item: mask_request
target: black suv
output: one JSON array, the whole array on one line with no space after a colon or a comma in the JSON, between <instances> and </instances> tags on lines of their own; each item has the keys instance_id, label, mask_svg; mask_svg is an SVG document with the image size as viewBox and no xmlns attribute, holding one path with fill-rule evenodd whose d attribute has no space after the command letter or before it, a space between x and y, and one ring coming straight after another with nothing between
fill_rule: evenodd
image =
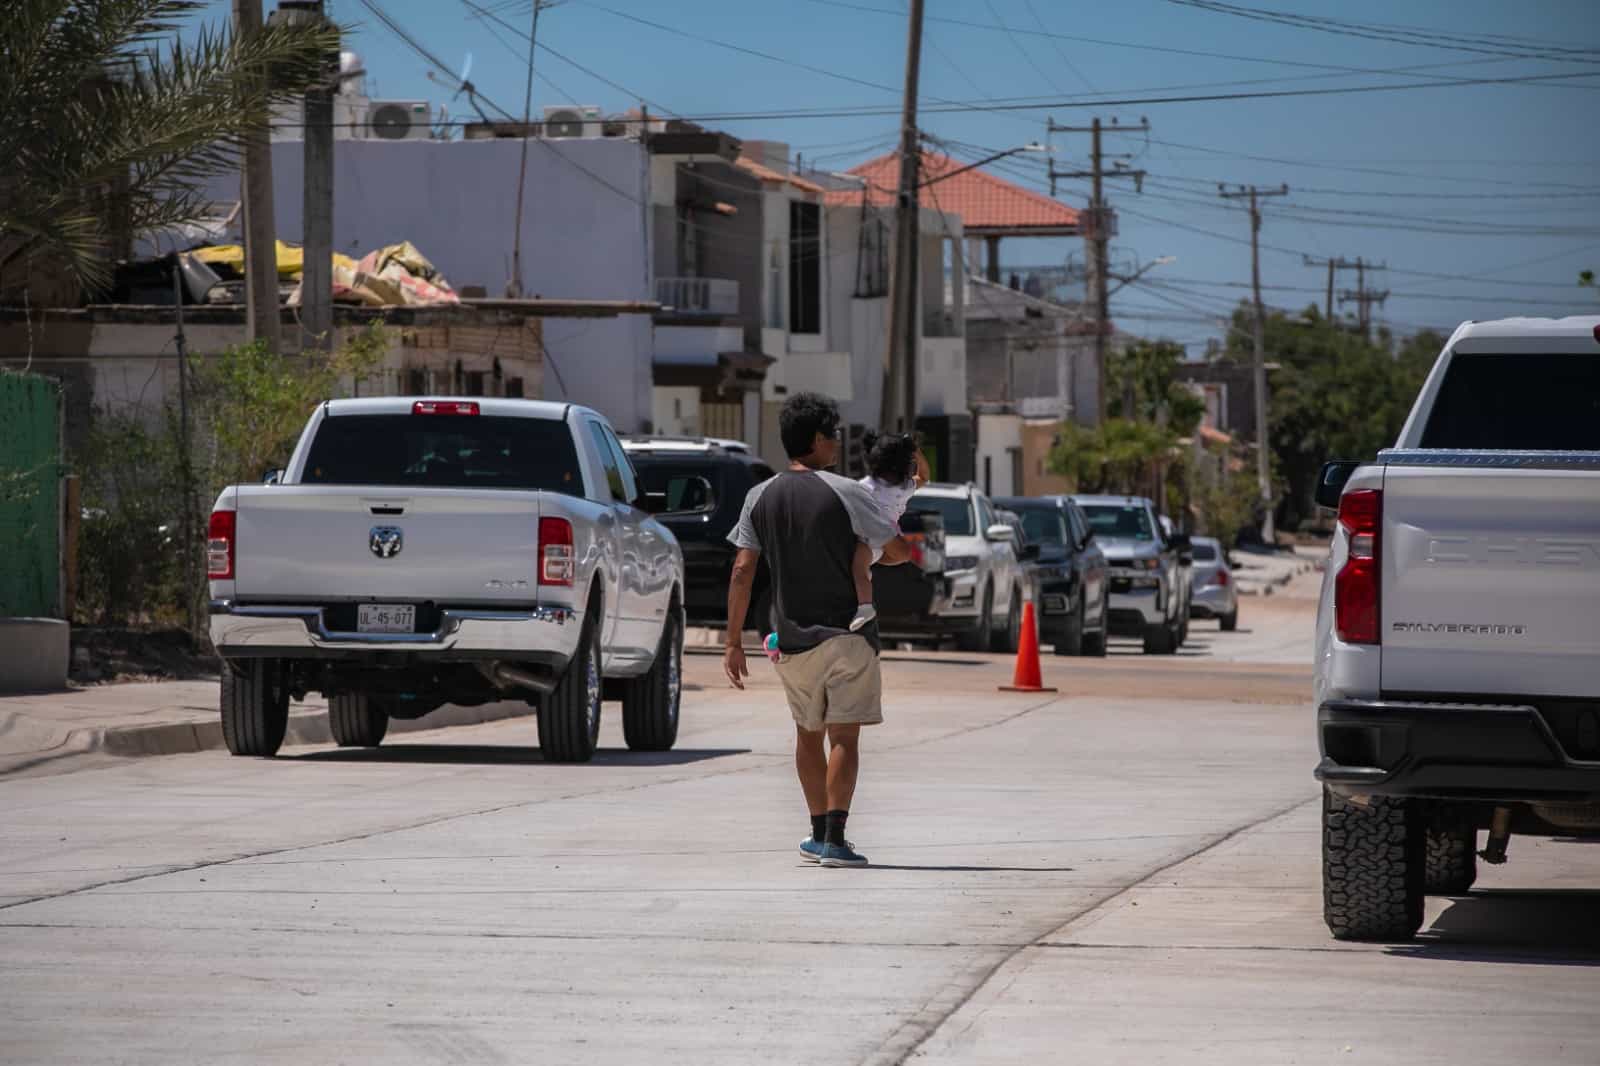
<instances>
[{"instance_id":1,"label":"black suv","mask_svg":"<svg viewBox=\"0 0 1600 1066\"><path fill-rule=\"evenodd\" d=\"M698 438L630 436L622 438L623 446L635 469L640 486L662 521L676 536L683 552L685 568L685 612L691 624L725 625L726 607L735 549L727 539L738 520L748 490L773 475L774 471L758 458L730 444ZM745 628L760 631L771 610L767 606L769 582L764 564L758 570Z\"/></svg>"},{"instance_id":2,"label":"black suv","mask_svg":"<svg viewBox=\"0 0 1600 1066\"><path fill-rule=\"evenodd\" d=\"M1085 514L1066 496L1038 497L996 497L993 504L1018 515L1029 542L1039 546L1038 556L1026 564L1037 580L1039 642L1052 644L1057 655L1105 655L1109 622L1109 588L1106 558L1097 545Z\"/></svg>"}]
</instances>

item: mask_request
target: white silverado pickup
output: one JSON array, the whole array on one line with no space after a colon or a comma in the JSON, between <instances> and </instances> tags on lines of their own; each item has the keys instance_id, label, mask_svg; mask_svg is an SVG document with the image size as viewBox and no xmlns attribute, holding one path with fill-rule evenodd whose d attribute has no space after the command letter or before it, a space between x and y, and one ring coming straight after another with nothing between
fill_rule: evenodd
<instances>
[{"instance_id":1,"label":"white silverado pickup","mask_svg":"<svg viewBox=\"0 0 1600 1066\"><path fill-rule=\"evenodd\" d=\"M550 761L587 761L596 749L603 697L622 700L625 741L635 750L669 750L676 740L681 689L683 559L674 535L644 511L631 466L607 421L587 407L519 400L405 397L329 401L314 411L283 474L264 484L232 486L221 492L211 516L207 547L211 638L222 659L221 716L226 744L235 755L273 756L284 738L289 700L317 690L328 696L331 732L341 746L376 746L393 718L414 719L446 703L472 705L509 698L535 705L542 753Z\"/></svg>"},{"instance_id":2,"label":"white silverado pickup","mask_svg":"<svg viewBox=\"0 0 1600 1066\"><path fill-rule=\"evenodd\" d=\"M1503 863L1511 833L1600 838L1600 316L1468 323L1456 330L1429 374L1395 446L1370 463L1330 462L1318 482L1318 502L1339 510L1317 617L1314 677L1323 788L1324 919L1337 939L1405 939L1418 931L1425 894L1464 894L1476 878L1478 857ZM1479 829L1489 830L1484 852L1475 851Z\"/></svg>"}]
</instances>

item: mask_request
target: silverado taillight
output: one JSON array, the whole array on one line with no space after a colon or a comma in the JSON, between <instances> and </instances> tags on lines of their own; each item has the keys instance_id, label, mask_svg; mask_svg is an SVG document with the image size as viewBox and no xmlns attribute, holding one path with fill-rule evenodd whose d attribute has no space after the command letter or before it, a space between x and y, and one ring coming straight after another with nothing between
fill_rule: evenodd
<instances>
[{"instance_id":1,"label":"silverado taillight","mask_svg":"<svg viewBox=\"0 0 1600 1066\"><path fill-rule=\"evenodd\" d=\"M475 416L480 414L479 404L474 401L418 401L413 404L412 413L416 415L436 415Z\"/></svg>"},{"instance_id":2,"label":"silverado taillight","mask_svg":"<svg viewBox=\"0 0 1600 1066\"><path fill-rule=\"evenodd\" d=\"M214 580L228 580L234 578L234 568L236 533L236 512L231 510L217 510L210 515L206 551L208 578Z\"/></svg>"},{"instance_id":3,"label":"silverado taillight","mask_svg":"<svg viewBox=\"0 0 1600 1066\"><path fill-rule=\"evenodd\" d=\"M1348 538L1347 560L1336 575L1334 602L1336 633L1342 641L1357 644L1380 644L1380 533L1382 521L1382 490L1360 489L1347 492L1341 497L1338 518Z\"/></svg>"},{"instance_id":4,"label":"silverado taillight","mask_svg":"<svg viewBox=\"0 0 1600 1066\"><path fill-rule=\"evenodd\" d=\"M571 587L575 576L575 560L572 523L565 518L553 517L541 517L539 521L539 585Z\"/></svg>"},{"instance_id":5,"label":"silverado taillight","mask_svg":"<svg viewBox=\"0 0 1600 1066\"><path fill-rule=\"evenodd\" d=\"M1219 586L1227 586L1230 581L1230 572L1226 569L1220 569L1216 572L1215 583Z\"/></svg>"}]
</instances>

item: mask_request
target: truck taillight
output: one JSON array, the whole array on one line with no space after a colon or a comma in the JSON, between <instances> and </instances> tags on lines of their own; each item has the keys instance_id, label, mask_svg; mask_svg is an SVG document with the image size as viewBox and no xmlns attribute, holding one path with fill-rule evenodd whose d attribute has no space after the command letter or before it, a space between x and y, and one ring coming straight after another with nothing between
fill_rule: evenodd
<instances>
[{"instance_id":1,"label":"truck taillight","mask_svg":"<svg viewBox=\"0 0 1600 1066\"><path fill-rule=\"evenodd\" d=\"M539 585L571 587L575 576L575 560L572 524L566 518L542 517L539 521Z\"/></svg>"},{"instance_id":2,"label":"truck taillight","mask_svg":"<svg viewBox=\"0 0 1600 1066\"><path fill-rule=\"evenodd\" d=\"M1382 520L1382 490L1361 489L1345 492L1340 501L1338 520L1348 537L1348 558L1336 576L1334 601L1336 633L1342 641L1357 644L1380 644L1380 532Z\"/></svg>"},{"instance_id":3,"label":"truck taillight","mask_svg":"<svg viewBox=\"0 0 1600 1066\"><path fill-rule=\"evenodd\" d=\"M416 415L449 415L472 416L480 415L479 403L471 401L418 401L413 404L412 413Z\"/></svg>"},{"instance_id":4,"label":"truck taillight","mask_svg":"<svg viewBox=\"0 0 1600 1066\"><path fill-rule=\"evenodd\" d=\"M236 512L231 510L217 510L210 515L206 551L208 578L215 580L228 580L234 578L234 568L236 533Z\"/></svg>"},{"instance_id":5,"label":"truck taillight","mask_svg":"<svg viewBox=\"0 0 1600 1066\"><path fill-rule=\"evenodd\" d=\"M1215 583L1219 586L1227 586L1231 580L1229 571L1226 568L1217 570L1215 578Z\"/></svg>"}]
</instances>

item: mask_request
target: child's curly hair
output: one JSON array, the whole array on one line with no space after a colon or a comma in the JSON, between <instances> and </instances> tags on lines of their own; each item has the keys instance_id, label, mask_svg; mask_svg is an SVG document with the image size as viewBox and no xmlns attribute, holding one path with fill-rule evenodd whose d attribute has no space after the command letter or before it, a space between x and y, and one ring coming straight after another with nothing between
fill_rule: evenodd
<instances>
[{"instance_id":1,"label":"child's curly hair","mask_svg":"<svg viewBox=\"0 0 1600 1066\"><path fill-rule=\"evenodd\" d=\"M919 446L917 438L910 434L881 434L869 431L862 437L868 472L874 477L887 484L899 485L911 480L916 470L916 458Z\"/></svg>"}]
</instances>

